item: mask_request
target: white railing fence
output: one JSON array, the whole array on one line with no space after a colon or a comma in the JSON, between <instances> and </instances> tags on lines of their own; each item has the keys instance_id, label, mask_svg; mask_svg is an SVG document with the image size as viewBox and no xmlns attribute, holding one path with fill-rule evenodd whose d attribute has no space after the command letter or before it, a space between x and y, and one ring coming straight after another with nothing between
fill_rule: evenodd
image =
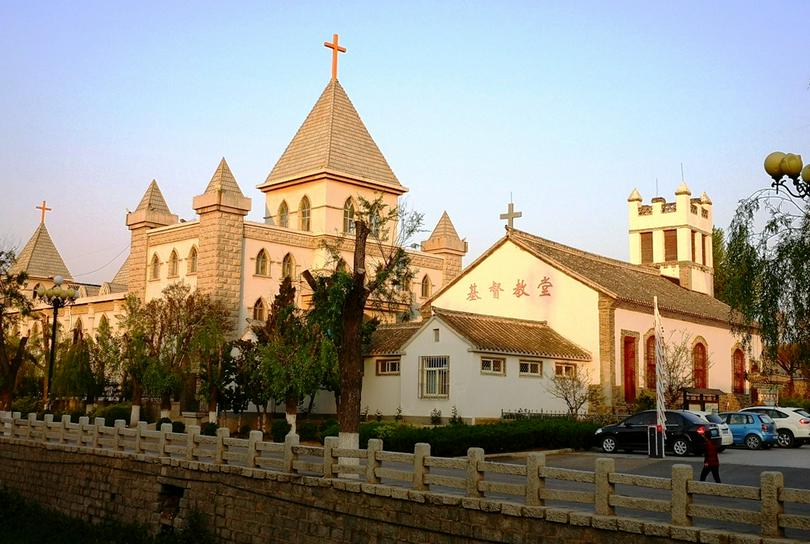
<instances>
[{"instance_id":1,"label":"white railing fence","mask_svg":"<svg viewBox=\"0 0 810 544\"><path fill-rule=\"evenodd\" d=\"M785 487L782 472L761 472L759 486L730 485L695 481L691 465L674 464L669 479L616 472L613 458L597 458L593 472L547 466L545 453L529 453L525 465L487 461L481 448L469 448L467 457L457 458L433 457L429 443L416 444L413 453L386 452L380 439L370 439L366 449L341 449L337 437L326 437L324 447L300 445L297 435L288 435L283 443L265 442L261 431L251 431L248 438L231 438L227 428L219 428L215 436L200 435L200 426L187 425L185 433L174 433L170 424L162 424L159 430L149 430L144 422L128 429L124 420L117 420L110 428L101 417L91 423L86 416L73 423L67 414L56 422L51 414L38 421L36 413L22 419L19 413L0 412L0 438L122 452L136 456L167 457L194 462L232 465L254 469L406 487L421 491L438 491L505 502L519 502L531 507L548 506L548 500L582 504L597 515L616 516L616 507L657 514L673 525L687 527L702 519L718 520L751 525L751 532L759 528L762 536L782 537L786 528L810 532L810 514L786 513L786 506L795 511L797 505L810 505L810 490ZM723 506L719 498L742 500L746 507ZM638 491L643 489L659 497L639 496ZM570 489L559 489L561 482L569 482ZM617 492L616 485L623 485L623 493Z\"/></svg>"}]
</instances>

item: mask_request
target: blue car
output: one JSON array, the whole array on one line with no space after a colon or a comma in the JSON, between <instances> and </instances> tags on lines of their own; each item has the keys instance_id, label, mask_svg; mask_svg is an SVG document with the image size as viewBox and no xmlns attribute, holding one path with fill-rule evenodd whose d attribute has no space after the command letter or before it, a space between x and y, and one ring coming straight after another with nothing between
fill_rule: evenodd
<instances>
[{"instance_id":1,"label":"blue car","mask_svg":"<svg viewBox=\"0 0 810 544\"><path fill-rule=\"evenodd\" d=\"M719 415L728 425L733 437L733 444L737 446L744 446L752 450L760 449L764 447L768 448L776 444L778 440L778 436L774 420L769 415L752 412L726 412Z\"/></svg>"}]
</instances>

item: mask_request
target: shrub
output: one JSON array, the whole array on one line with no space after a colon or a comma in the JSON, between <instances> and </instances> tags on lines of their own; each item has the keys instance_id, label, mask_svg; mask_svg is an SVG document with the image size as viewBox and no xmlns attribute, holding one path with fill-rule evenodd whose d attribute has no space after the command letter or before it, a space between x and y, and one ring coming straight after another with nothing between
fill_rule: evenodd
<instances>
[{"instance_id":1,"label":"shrub","mask_svg":"<svg viewBox=\"0 0 810 544\"><path fill-rule=\"evenodd\" d=\"M331 419L322 423L320 430L320 441L323 443L326 437L333 436L338 436L340 431L339 424L337 420Z\"/></svg>"},{"instance_id":2,"label":"shrub","mask_svg":"<svg viewBox=\"0 0 810 544\"><path fill-rule=\"evenodd\" d=\"M42 409L42 402L40 399L33 397L19 397L12 402L11 409L12 412L20 412L22 417L26 417L30 413L39 413Z\"/></svg>"},{"instance_id":3,"label":"shrub","mask_svg":"<svg viewBox=\"0 0 810 544\"><path fill-rule=\"evenodd\" d=\"M440 425L441 423L441 417L442 413L440 409L438 409L434 408L431 412L430 417L431 424L436 425Z\"/></svg>"},{"instance_id":4,"label":"shrub","mask_svg":"<svg viewBox=\"0 0 810 544\"><path fill-rule=\"evenodd\" d=\"M201 435L212 436L216 436L218 428L218 424L211 422L206 422L201 428Z\"/></svg>"},{"instance_id":5,"label":"shrub","mask_svg":"<svg viewBox=\"0 0 810 544\"><path fill-rule=\"evenodd\" d=\"M161 427L164 424L172 424L172 420L170 418L166 417L161 417L158 421L156 426L159 431Z\"/></svg>"},{"instance_id":6,"label":"shrub","mask_svg":"<svg viewBox=\"0 0 810 544\"><path fill-rule=\"evenodd\" d=\"M289 432L291 428L290 424L284 419L277 419L273 421L271 427L271 435L274 442L283 442L285 437Z\"/></svg>"},{"instance_id":7,"label":"shrub","mask_svg":"<svg viewBox=\"0 0 810 544\"><path fill-rule=\"evenodd\" d=\"M317 425L313 422L309 421L306 421L297 426L297 433L301 440L308 440L310 441L319 439L319 430Z\"/></svg>"},{"instance_id":8,"label":"shrub","mask_svg":"<svg viewBox=\"0 0 810 544\"><path fill-rule=\"evenodd\" d=\"M97 417L104 418L106 426L113 426L115 421L121 419L129 422L131 411L131 403L120 403L111 405L96 407L89 415L92 422Z\"/></svg>"},{"instance_id":9,"label":"shrub","mask_svg":"<svg viewBox=\"0 0 810 544\"><path fill-rule=\"evenodd\" d=\"M644 390L636 399L634 407L631 411L634 413L647 410L655 409L656 403L655 392L648 390Z\"/></svg>"},{"instance_id":10,"label":"shrub","mask_svg":"<svg viewBox=\"0 0 810 544\"><path fill-rule=\"evenodd\" d=\"M172 432L177 433L184 433L185 431L186 426L184 422L180 421L173 421L172 423L171 421L172 427Z\"/></svg>"},{"instance_id":11,"label":"shrub","mask_svg":"<svg viewBox=\"0 0 810 544\"><path fill-rule=\"evenodd\" d=\"M238 433L237 433L239 437L247 438L252 430L251 426L247 424L243 424L238 430Z\"/></svg>"}]
</instances>

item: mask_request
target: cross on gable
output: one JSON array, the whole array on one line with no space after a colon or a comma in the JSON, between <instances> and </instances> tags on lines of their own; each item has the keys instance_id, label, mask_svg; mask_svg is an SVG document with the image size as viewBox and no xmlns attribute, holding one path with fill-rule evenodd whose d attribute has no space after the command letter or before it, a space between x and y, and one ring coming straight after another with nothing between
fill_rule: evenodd
<instances>
[{"instance_id":1,"label":"cross on gable","mask_svg":"<svg viewBox=\"0 0 810 544\"><path fill-rule=\"evenodd\" d=\"M324 46L328 48L332 49L332 79L335 80L337 79L338 52L346 53L347 49L338 45L338 34L333 34L333 42L324 42Z\"/></svg>"},{"instance_id":2,"label":"cross on gable","mask_svg":"<svg viewBox=\"0 0 810 544\"><path fill-rule=\"evenodd\" d=\"M513 223L514 219L522 217L522 212L514 212L514 205L511 201L508 205L508 209L507 213L500 214L500 219L507 220L509 228L513 228Z\"/></svg>"},{"instance_id":3,"label":"cross on gable","mask_svg":"<svg viewBox=\"0 0 810 544\"><path fill-rule=\"evenodd\" d=\"M46 202L47 201L43 200L40 206L36 206L35 209L37 209L41 210L41 224L45 224L45 215L47 211L52 211L52 209L47 207L46 206Z\"/></svg>"}]
</instances>

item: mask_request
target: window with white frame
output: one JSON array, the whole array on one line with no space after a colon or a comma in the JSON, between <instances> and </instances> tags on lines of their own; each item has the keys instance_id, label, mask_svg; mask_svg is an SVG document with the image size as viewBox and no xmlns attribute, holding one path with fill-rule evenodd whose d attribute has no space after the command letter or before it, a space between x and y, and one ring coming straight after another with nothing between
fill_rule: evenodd
<instances>
[{"instance_id":1,"label":"window with white frame","mask_svg":"<svg viewBox=\"0 0 810 544\"><path fill-rule=\"evenodd\" d=\"M384 360L376 360L376 375L400 375L400 359L386 359Z\"/></svg>"},{"instance_id":2,"label":"window with white frame","mask_svg":"<svg viewBox=\"0 0 810 544\"><path fill-rule=\"evenodd\" d=\"M520 376L535 376L539 377L542 376L542 361L520 360L519 363L519 372Z\"/></svg>"},{"instance_id":3,"label":"window with white frame","mask_svg":"<svg viewBox=\"0 0 810 544\"><path fill-rule=\"evenodd\" d=\"M481 357L481 374L506 375L506 363L505 359L501 358Z\"/></svg>"},{"instance_id":4,"label":"window with white frame","mask_svg":"<svg viewBox=\"0 0 810 544\"><path fill-rule=\"evenodd\" d=\"M576 374L576 365L571 363L563 363L559 362L555 364L555 375L561 377L573 378Z\"/></svg>"},{"instance_id":5,"label":"window with white frame","mask_svg":"<svg viewBox=\"0 0 810 544\"><path fill-rule=\"evenodd\" d=\"M447 398L449 395L449 357L445 356L424 356L420 358L420 398Z\"/></svg>"}]
</instances>

